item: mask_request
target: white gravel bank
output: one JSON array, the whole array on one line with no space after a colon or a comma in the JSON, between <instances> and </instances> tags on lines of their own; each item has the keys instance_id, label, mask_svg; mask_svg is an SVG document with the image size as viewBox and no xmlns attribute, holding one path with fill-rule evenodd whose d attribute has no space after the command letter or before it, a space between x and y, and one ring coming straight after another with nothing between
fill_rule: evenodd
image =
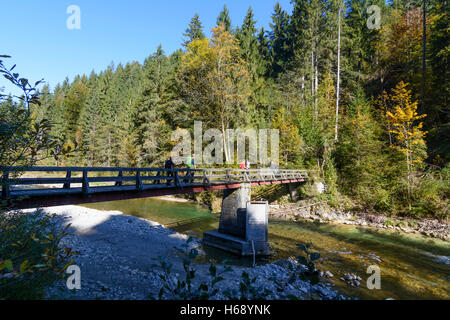
<instances>
[{"instance_id":1,"label":"white gravel bank","mask_svg":"<svg viewBox=\"0 0 450 320\"><path fill-rule=\"evenodd\" d=\"M136 217L124 215L118 211L102 211L76 206L62 206L43 209L46 213L56 214L61 223L61 228L71 222L70 235L63 239L62 245L81 252L75 259L75 263L81 268L81 290L69 291L62 280L48 290L48 299L146 299L151 295L156 296L162 284L158 274L160 270L151 266L157 262L153 259L162 256L166 256L168 261L174 264L172 274L185 278L180 257L174 247L184 244L188 236L173 231L164 227L157 223ZM257 286L263 285L274 293L268 298L277 299L282 298L287 294L293 294L299 296L309 293L309 284L300 280L286 286L280 293L269 279L275 273L282 278L286 278L286 260L282 263L274 263L253 268L233 267L233 271L225 274L226 280L220 283L221 290L230 286L238 287L242 270L247 271L251 277L257 276ZM319 297L326 298L345 298L330 287L321 284L312 287ZM196 279L202 281L206 279L207 272L209 265L196 264L197 274ZM219 292L213 299L223 299L223 295ZM194 241L191 246L200 246L200 241Z\"/></svg>"}]
</instances>

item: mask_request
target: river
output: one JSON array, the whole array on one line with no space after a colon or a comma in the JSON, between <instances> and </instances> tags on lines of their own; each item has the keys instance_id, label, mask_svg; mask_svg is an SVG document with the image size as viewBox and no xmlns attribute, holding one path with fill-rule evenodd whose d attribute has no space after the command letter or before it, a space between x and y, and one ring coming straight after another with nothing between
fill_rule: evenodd
<instances>
[{"instance_id":1,"label":"river","mask_svg":"<svg viewBox=\"0 0 450 320\"><path fill-rule=\"evenodd\" d=\"M323 259L316 266L321 270L329 270L334 276L331 280L344 295L366 299L450 299L450 265L446 264L450 255L450 243L439 239L429 238L416 234L408 234L390 230L344 225L324 224L312 222L297 222L269 219L269 240L273 253L269 258L258 258L257 264L262 264L291 256L296 256L300 253L295 244L300 243L312 243L312 248L319 253ZM88 204L83 206L100 210L117 210L129 215L140 217L166 225L176 231L200 238L203 232L218 228L219 216L211 213L207 208L188 202L176 202L153 198L148 198ZM220 263L226 258L231 265L251 265L251 260L233 255L214 248L204 248L207 254L202 262ZM378 265L381 271L381 289L367 289L366 280L371 274L366 273L368 265ZM353 287L339 279L346 273L354 273L363 279L359 287ZM178 224L176 222L192 219L194 220Z\"/></svg>"}]
</instances>

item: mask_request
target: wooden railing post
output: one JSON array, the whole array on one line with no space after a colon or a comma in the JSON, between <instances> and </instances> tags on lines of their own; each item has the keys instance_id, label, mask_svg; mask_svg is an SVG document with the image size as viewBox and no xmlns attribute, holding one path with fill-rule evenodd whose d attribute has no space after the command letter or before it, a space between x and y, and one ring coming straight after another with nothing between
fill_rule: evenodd
<instances>
[{"instance_id":1,"label":"wooden railing post","mask_svg":"<svg viewBox=\"0 0 450 320\"><path fill-rule=\"evenodd\" d=\"M232 170L228 169L226 170L226 174L227 182L230 183L231 183L231 179L230 172Z\"/></svg>"},{"instance_id":2,"label":"wooden railing post","mask_svg":"<svg viewBox=\"0 0 450 320\"><path fill-rule=\"evenodd\" d=\"M65 184L64 182L63 188L66 189L70 189L70 183L68 180ZM71 177L71 171L69 171L71 170L67 171L66 175L66 179L70 179Z\"/></svg>"},{"instance_id":3,"label":"wooden railing post","mask_svg":"<svg viewBox=\"0 0 450 320\"><path fill-rule=\"evenodd\" d=\"M203 175L204 177L203 181L204 185L210 185L210 181L207 175L206 170L203 170Z\"/></svg>"},{"instance_id":4,"label":"wooden railing post","mask_svg":"<svg viewBox=\"0 0 450 320\"><path fill-rule=\"evenodd\" d=\"M82 187L82 193L86 195L90 193L90 190L88 178L88 172L87 170L83 170Z\"/></svg>"},{"instance_id":5,"label":"wooden railing post","mask_svg":"<svg viewBox=\"0 0 450 320\"><path fill-rule=\"evenodd\" d=\"M270 169L271 179L272 180L276 180L275 175L275 169Z\"/></svg>"},{"instance_id":6,"label":"wooden railing post","mask_svg":"<svg viewBox=\"0 0 450 320\"><path fill-rule=\"evenodd\" d=\"M162 171L158 170L156 172L156 176L154 177L158 177L158 178L162 176ZM153 184L158 184L162 183L160 181L160 179L156 180L155 181L154 179ZM168 175L168 172L165 172L163 173ZM168 180L166 180L166 183L170 181Z\"/></svg>"},{"instance_id":7,"label":"wooden railing post","mask_svg":"<svg viewBox=\"0 0 450 320\"><path fill-rule=\"evenodd\" d=\"M244 171L244 181L249 182L250 181L249 176L249 171Z\"/></svg>"},{"instance_id":8,"label":"wooden railing post","mask_svg":"<svg viewBox=\"0 0 450 320\"><path fill-rule=\"evenodd\" d=\"M118 181L116 181L115 186L122 186L122 180ZM121 169L118 174L118 177L121 178L123 177L123 173Z\"/></svg>"},{"instance_id":9,"label":"wooden railing post","mask_svg":"<svg viewBox=\"0 0 450 320\"><path fill-rule=\"evenodd\" d=\"M179 176L179 170L177 169L175 169L174 173L174 177L175 181L174 181L175 186L181 186L181 182Z\"/></svg>"},{"instance_id":10,"label":"wooden railing post","mask_svg":"<svg viewBox=\"0 0 450 320\"><path fill-rule=\"evenodd\" d=\"M3 173L2 180L2 198L3 200L8 199L10 195L9 180L9 173L8 171L4 171Z\"/></svg>"},{"instance_id":11,"label":"wooden railing post","mask_svg":"<svg viewBox=\"0 0 450 320\"><path fill-rule=\"evenodd\" d=\"M138 191L142 191L143 189L142 179L140 173L140 172L138 169L136 172L136 188Z\"/></svg>"}]
</instances>

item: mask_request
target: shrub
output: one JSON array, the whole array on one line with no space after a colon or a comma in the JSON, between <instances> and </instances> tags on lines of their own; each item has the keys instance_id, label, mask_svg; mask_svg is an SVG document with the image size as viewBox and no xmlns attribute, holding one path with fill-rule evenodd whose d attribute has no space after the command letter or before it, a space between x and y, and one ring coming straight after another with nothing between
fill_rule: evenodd
<instances>
[{"instance_id":1,"label":"shrub","mask_svg":"<svg viewBox=\"0 0 450 320\"><path fill-rule=\"evenodd\" d=\"M396 224L393 220L389 219L386 219L386 221L384 223L385 226L396 226Z\"/></svg>"},{"instance_id":2,"label":"shrub","mask_svg":"<svg viewBox=\"0 0 450 320\"><path fill-rule=\"evenodd\" d=\"M448 213L450 189L450 164L447 164L447 166L436 172L429 172L424 175L416 185L416 189L414 187L412 196L413 200L413 207L412 214L415 216L429 216L444 220L448 218Z\"/></svg>"},{"instance_id":3,"label":"shrub","mask_svg":"<svg viewBox=\"0 0 450 320\"><path fill-rule=\"evenodd\" d=\"M208 206L208 207L211 211L213 209L213 205L217 196L215 192L209 191L205 192L202 192L194 196L197 203Z\"/></svg>"},{"instance_id":4,"label":"shrub","mask_svg":"<svg viewBox=\"0 0 450 320\"><path fill-rule=\"evenodd\" d=\"M193 280L196 275L196 270L192 263L198 253L197 248L190 248L189 243L193 241L193 238L189 238L180 248L176 248L182 255L183 265L185 273L185 279L181 280L171 275L173 265L167 262L165 257L158 257L159 264L154 264L153 266L162 270L159 276L163 283L157 297L150 295L150 299L197 300L208 300L215 296L219 291L215 285L225 279L221 276L225 273L233 270L226 265L220 273L216 266L211 264L209 268L209 279L197 285L193 285ZM299 279L310 282L310 290L309 295L312 300L312 286L320 282L319 272L316 268L315 263L320 257L319 253L310 251L311 244L296 244L305 254L305 256L299 255L297 258L297 263L296 268L289 264L289 270L286 270L288 280L278 274L273 273L269 280L273 282L278 291L284 290L288 283L292 283ZM265 287L256 285L257 277L250 277L249 273L242 271L239 287L229 287L223 290L223 294L227 299L234 300L264 300L272 293ZM290 299L298 299L300 298L290 295L286 295ZM221 263L225 264L226 260Z\"/></svg>"},{"instance_id":5,"label":"shrub","mask_svg":"<svg viewBox=\"0 0 450 320\"><path fill-rule=\"evenodd\" d=\"M44 297L46 287L64 275L64 270L73 262L71 258L75 253L69 248L63 248L59 246L62 238L67 235L67 227L62 231L56 232L56 221L53 216L48 215L39 210L27 214L19 211L5 212L0 212L0 299L40 299Z\"/></svg>"},{"instance_id":6,"label":"shrub","mask_svg":"<svg viewBox=\"0 0 450 320\"><path fill-rule=\"evenodd\" d=\"M181 248L175 248L182 254L183 266L185 273L185 280L176 279L171 276L172 264L167 262L165 257L159 257L159 265L152 265L155 267L161 267L162 272L159 276L163 282L163 285L158 294L158 299L163 299L163 297L175 300L181 299L186 300L203 300L208 299L219 291L215 286L217 283L223 280L222 274L232 270L227 266L223 271L218 273L216 266L211 264L209 270L210 279L209 283L202 283L197 287L193 286L192 281L195 277L196 270L192 264L192 260L198 255L198 250L195 248L190 248L189 244L193 241L193 237L189 237L185 244L182 245ZM150 295L150 298L154 299L156 298Z\"/></svg>"}]
</instances>

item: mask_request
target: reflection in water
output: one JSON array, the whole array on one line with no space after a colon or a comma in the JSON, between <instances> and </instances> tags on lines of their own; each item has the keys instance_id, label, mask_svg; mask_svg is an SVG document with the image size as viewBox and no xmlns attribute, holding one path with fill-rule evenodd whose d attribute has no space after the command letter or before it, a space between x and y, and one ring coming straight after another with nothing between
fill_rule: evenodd
<instances>
[{"instance_id":1,"label":"reflection in water","mask_svg":"<svg viewBox=\"0 0 450 320\"><path fill-rule=\"evenodd\" d=\"M450 265L436 263L434 256L450 256L450 243L440 240L427 238L414 234L407 234L391 231L343 225L322 224L311 222L293 222L278 220L269 220L269 239L273 253L270 257L258 259L257 263L262 264L283 258L299 255L296 243L312 243L313 249L319 252L323 258L318 265L318 269L331 271L334 275L332 281L341 292L350 296L356 296L366 299L450 299L449 287L450 273ZM158 222L162 224L172 224L172 229L196 237L201 237L203 232L217 228L219 219L218 215L211 214L208 209L195 204L175 202L153 198L128 200L90 204L85 207L101 210L118 210L124 213ZM204 248L207 254L203 262L221 263L226 258L228 264L251 266L252 258L242 258L215 248ZM381 268L381 290L370 290L366 288L367 266L376 264ZM361 285L357 288L349 286L340 279L346 273L354 273L362 278ZM174 226L173 222L194 219L190 222Z\"/></svg>"}]
</instances>

